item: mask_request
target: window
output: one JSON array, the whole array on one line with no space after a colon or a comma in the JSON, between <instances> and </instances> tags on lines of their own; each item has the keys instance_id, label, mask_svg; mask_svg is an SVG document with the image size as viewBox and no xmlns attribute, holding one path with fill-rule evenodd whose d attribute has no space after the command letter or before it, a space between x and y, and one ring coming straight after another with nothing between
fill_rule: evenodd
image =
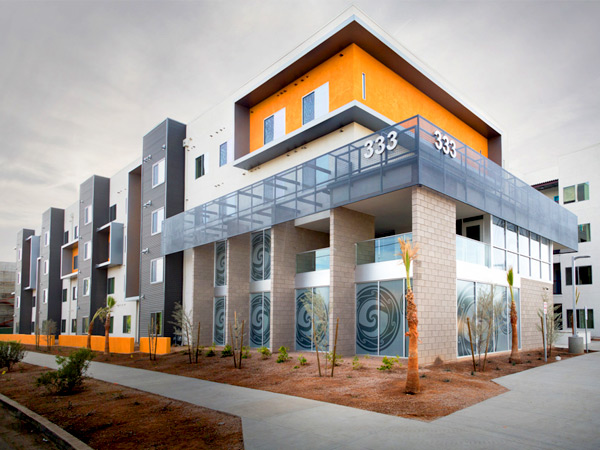
<instances>
[{"instance_id":1,"label":"window","mask_svg":"<svg viewBox=\"0 0 600 450\"><path fill-rule=\"evenodd\" d=\"M46 260L44 260L44 265L43 272L44 270L44 275L47 275L49 270L49 262L46 258Z\"/></svg>"},{"instance_id":2,"label":"window","mask_svg":"<svg viewBox=\"0 0 600 450\"><path fill-rule=\"evenodd\" d=\"M219 150L219 167L223 166L227 164L228 150L227 142L221 144Z\"/></svg>"},{"instance_id":3,"label":"window","mask_svg":"<svg viewBox=\"0 0 600 450\"><path fill-rule=\"evenodd\" d=\"M36 296L32 296L32 308L36 306Z\"/></svg>"},{"instance_id":4,"label":"window","mask_svg":"<svg viewBox=\"0 0 600 450\"><path fill-rule=\"evenodd\" d=\"M560 263L554 263L553 268L553 294L562 294L562 288L561 271L561 267Z\"/></svg>"},{"instance_id":5,"label":"window","mask_svg":"<svg viewBox=\"0 0 600 450\"><path fill-rule=\"evenodd\" d=\"M577 201L580 201L589 200L589 184L590 183L586 182L577 185Z\"/></svg>"},{"instance_id":6,"label":"window","mask_svg":"<svg viewBox=\"0 0 600 450\"><path fill-rule=\"evenodd\" d=\"M563 204L566 204L575 202L575 186L571 186L563 188Z\"/></svg>"},{"instance_id":7,"label":"window","mask_svg":"<svg viewBox=\"0 0 600 450\"><path fill-rule=\"evenodd\" d=\"M76 271L78 268L78 255L74 255L73 258L73 271Z\"/></svg>"},{"instance_id":8,"label":"window","mask_svg":"<svg viewBox=\"0 0 600 450\"><path fill-rule=\"evenodd\" d=\"M83 296L89 296L90 294L90 278L85 278L83 281Z\"/></svg>"},{"instance_id":9,"label":"window","mask_svg":"<svg viewBox=\"0 0 600 450\"><path fill-rule=\"evenodd\" d=\"M90 205L89 205L84 208L84 224L86 225L92 222L92 209Z\"/></svg>"},{"instance_id":10,"label":"window","mask_svg":"<svg viewBox=\"0 0 600 450\"><path fill-rule=\"evenodd\" d=\"M158 162L152 166L152 188L153 188L165 182L165 159L163 159Z\"/></svg>"},{"instance_id":11,"label":"window","mask_svg":"<svg viewBox=\"0 0 600 450\"><path fill-rule=\"evenodd\" d=\"M150 279L151 283L159 283L163 281L163 265L164 263L163 258L158 258L151 261L151 270Z\"/></svg>"},{"instance_id":12,"label":"window","mask_svg":"<svg viewBox=\"0 0 600 450\"><path fill-rule=\"evenodd\" d=\"M577 328L582 329L586 327L585 318L585 309L577 309ZM593 309L587 309L587 328L594 328L594 324ZM567 328L573 328L573 313L572 309L567 309Z\"/></svg>"},{"instance_id":13,"label":"window","mask_svg":"<svg viewBox=\"0 0 600 450\"><path fill-rule=\"evenodd\" d=\"M577 266L576 269L576 285L592 285L592 266ZM566 285L571 286L572 284L572 268L568 267L565 271Z\"/></svg>"},{"instance_id":14,"label":"window","mask_svg":"<svg viewBox=\"0 0 600 450\"><path fill-rule=\"evenodd\" d=\"M271 237L270 230L268 229L251 234L251 281L256 281L269 280L271 273Z\"/></svg>"},{"instance_id":15,"label":"window","mask_svg":"<svg viewBox=\"0 0 600 450\"><path fill-rule=\"evenodd\" d=\"M109 211L109 222L115 221L117 216L117 204L110 206Z\"/></svg>"},{"instance_id":16,"label":"window","mask_svg":"<svg viewBox=\"0 0 600 450\"><path fill-rule=\"evenodd\" d=\"M227 257L226 253L227 247L227 241L223 240L215 243L215 271L214 286L224 286L227 284L226 267Z\"/></svg>"},{"instance_id":17,"label":"window","mask_svg":"<svg viewBox=\"0 0 600 450\"><path fill-rule=\"evenodd\" d=\"M196 158L195 163L195 178L197 179L205 175L205 155L201 155Z\"/></svg>"},{"instance_id":18,"label":"window","mask_svg":"<svg viewBox=\"0 0 600 450\"><path fill-rule=\"evenodd\" d=\"M91 242L89 241L84 243L84 260L89 260L91 256Z\"/></svg>"},{"instance_id":19,"label":"window","mask_svg":"<svg viewBox=\"0 0 600 450\"><path fill-rule=\"evenodd\" d=\"M19 272L17 272L17 284L21 284L21 273Z\"/></svg>"},{"instance_id":20,"label":"window","mask_svg":"<svg viewBox=\"0 0 600 450\"><path fill-rule=\"evenodd\" d=\"M310 122L315 119L325 115L329 112L329 84L327 83L319 87L312 92L303 97L302 102L303 125Z\"/></svg>"},{"instance_id":21,"label":"window","mask_svg":"<svg viewBox=\"0 0 600 450\"><path fill-rule=\"evenodd\" d=\"M150 323L151 327L155 328L156 334L160 336L162 333L162 312L155 312L150 314Z\"/></svg>"},{"instance_id":22,"label":"window","mask_svg":"<svg viewBox=\"0 0 600 450\"><path fill-rule=\"evenodd\" d=\"M113 332L114 320L114 316L111 316L110 319L109 330L109 334L112 334Z\"/></svg>"},{"instance_id":23,"label":"window","mask_svg":"<svg viewBox=\"0 0 600 450\"><path fill-rule=\"evenodd\" d=\"M364 73L362 73L362 99L365 100L366 100L366 74Z\"/></svg>"},{"instance_id":24,"label":"window","mask_svg":"<svg viewBox=\"0 0 600 450\"><path fill-rule=\"evenodd\" d=\"M281 137L285 134L285 107L272 115L264 119L264 144L266 144Z\"/></svg>"},{"instance_id":25,"label":"window","mask_svg":"<svg viewBox=\"0 0 600 450\"><path fill-rule=\"evenodd\" d=\"M553 198L554 202L559 203L559 195L555 195Z\"/></svg>"},{"instance_id":26,"label":"window","mask_svg":"<svg viewBox=\"0 0 600 450\"><path fill-rule=\"evenodd\" d=\"M62 319L61 322L61 333L65 333L66 331L66 319Z\"/></svg>"},{"instance_id":27,"label":"window","mask_svg":"<svg viewBox=\"0 0 600 450\"><path fill-rule=\"evenodd\" d=\"M587 224L582 224L578 225L578 238L579 238L578 242L581 243L586 242L590 242L591 240L591 227L589 223Z\"/></svg>"},{"instance_id":28,"label":"window","mask_svg":"<svg viewBox=\"0 0 600 450\"><path fill-rule=\"evenodd\" d=\"M109 295L114 294L115 290L115 278L113 277L107 279L107 295Z\"/></svg>"},{"instance_id":29,"label":"window","mask_svg":"<svg viewBox=\"0 0 600 450\"><path fill-rule=\"evenodd\" d=\"M63 238L63 244L65 244L69 242L69 234L68 230L66 231L64 231Z\"/></svg>"},{"instance_id":30,"label":"window","mask_svg":"<svg viewBox=\"0 0 600 450\"><path fill-rule=\"evenodd\" d=\"M45 289L43 291L43 303L46 304L47 304L48 300L48 291L49 290Z\"/></svg>"},{"instance_id":31,"label":"window","mask_svg":"<svg viewBox=\"0 0 600 450\"><path fill-rule=\"evenodd\" d=\"M89 317L83 317L82 320L82 329L83 333L88 333L89 323Z\"/></svg>"},{"instance_id":32,"label":"window","mask_svg":"<svg viewBox=\"0 0 600 450\"><path fill-rule=\"evenodd\" d=\"M151 234L154 235L162 232L162 230L164 219L164 208L160 208L152 212L151 219Z\"/></svg>"},{"instance_id":33,"label":"window","mask_svg":"<svg viewBox=\"0 0 600 450\"><path fill-rule=\"evenodd\" d=\"M67 302L68 298L68 289L62 289L62 302Z\"/></svg>"},{"instance_id":34,"label":"window","mask_svg":"<svg viewBox=\"0 0 600 450\"><path fill-rule=\"evenodd\" d=\"M77 299L77 286L73 286L72 289L72 301L76 301Z\"/></svg>"},{"instance_id":35,"label":"window","mask_svg":"<svg viewBox=\"0 0 600 450\"><path fill-rule=\"evenodd\" d=\"M78 232L79 230L78 231L78 226L76 226L78 225L74 226L74 239L77 239L79 236Z\"/></svg>"},{"instance_id":36,"label":"window","mask_svg":"<svg viewBox=\"0 0 600 450\"><path fill-rule=\"evenodd\" d=\"M50 235L48 231L44 233L44 245L46 248L49 244L50 240Z\"/></svg>"},{"instance_id":37,"label":"window","mask_svg":"<svg viewBox=\"0 0 600 450\"><path fill-rule=\"evenodd\" d=\"M125 315L127 316L123 316L123 332L124 334L128 334L131 333L131 315Z\"/></svg>"},{"instance_id":38,"label":"window","mask_svg":"<svg viewBox=\"0 0 600 450\"><path fill-rule=\"evenodd\" d=\"M18 251L18 260L21 261L22 259L22 248L19 248Z\"/></svg>"},{"instance_id":39,"label":"window","mask_svg":"<svg viewBox=\"0 0 600 450\"><path fill-rule=\"evenodd\" d=\"M71 331L72 333L76 333L77 331L77 321L76 319L72 319L71 322Z\"/></svg>"},{"instance_id":40,"label":"window","mask_svg":"<svg viewBox=\"0 0 600 450\"><path fill-rule=\"evenodd\" d=\"M16 296L15 306L16 308L20 308L20 296Z\"/></svg>"}]
</instances>

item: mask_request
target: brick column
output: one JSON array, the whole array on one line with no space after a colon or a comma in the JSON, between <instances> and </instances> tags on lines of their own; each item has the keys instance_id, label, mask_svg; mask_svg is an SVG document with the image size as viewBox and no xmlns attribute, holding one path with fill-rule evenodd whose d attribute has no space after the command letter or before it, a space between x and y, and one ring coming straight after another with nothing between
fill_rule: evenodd
<instances>
[{"instance_id":1,"label":"brick column","mask_svg":"<svg viewBox=\"0 0 600 450\"><path fill-rule=\"evenodd\" d=\"M536 349L543 347L542 335L536 326L541 326L541 322L537 313L540 309L543 313L543 301L542 299L543 293L547 291L548 303L548 312L552 313L553 291L553 287L552 283L521 278L520 296L521 344L522 350ZM544 287L548 289L544 292ZM510 293L508 295L510 301Z\"/></svg>"},{"instance_id":2,"label":"brick column","mask_svg":"<svg viewBox=\"0 0 600 450\"><path fill-rule=\"evenodd\" d=\"M244 234L228 239L227 248L227 296L226 300L227 304L226 309L226 342L229 342L229 324L234 322L234 312L237 312L237 318L239 322L245 319L244 336L244 345L249 345L248 335L249 325L249 307L250 299L249 295L250 271L250 261L251 243L249 234Z\"/></svg>"},{"instance_id":3,"label":"brick column","mask_svg":"<svg viewBox=\"0 0 600 450\"><path fill-rule=\"evenodd\" d=\"M213 312L214 272L214 244L210 243L193 249L193 305L194 341L197 336L197 328L199 321L201 325L200 345L211 345L212 341L213 319Z\"/></svg>"},{"instance_id":4,"label":"brick column","mask_svg":"<svg viewBox=\"0 0 600 450\"><path fill-rule=\"evenodd\" d=\"M442 195L423 187L414 187L412 193L412 227L413 241L419 245L418 259L413 263L413 287L419 320L419 363L423 364L432 362L438 357L444 360L452 360L457 358L457 347L456 312L457 308L456 291L456 205L454 201Z\"/></svg>"},{"instance_id":5,"label":"brick column","mask_svg":"<svg viewBox=\"0 0 600 450\"><path fill-rule=\"evenodd\" d=\"M338 353L345 355L355 355L356 327L355 260L355 243L374 238L374 217L341 207L331 210L330 223L330 346L332 350L335 337L335 322L339 317L339 326L337 348Z\"/></svg>"},{"instance_id":6,"label":"brick column","mask_svg":"<svg viewBox=\"0 0 600 450\"><path fill-rule=\"evenodd\" d=\"M282 345L294 350L295 312L295 290L296 254L302 252L315 249L329 247L329 234L295 227L293 220L285 223L273 226L271 230L271 257L272 279L271 308L271 348L277 349Z\"/></svg>"}]
</instances>

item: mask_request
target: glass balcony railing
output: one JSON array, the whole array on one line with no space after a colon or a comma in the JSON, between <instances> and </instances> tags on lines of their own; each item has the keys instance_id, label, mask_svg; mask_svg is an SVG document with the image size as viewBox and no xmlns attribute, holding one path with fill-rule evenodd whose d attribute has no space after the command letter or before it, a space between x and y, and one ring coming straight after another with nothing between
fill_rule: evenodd
<instances>
[{"instance_id":1,"label":"glass balcony railing","mask_svg":"<svg viewBox=\"0 0 600 450\"><path fill-rule=\"evenodd\" d=\"M356 244L356 264L358 265L382 262L387 261L397 260L401 259L399 239L401 238L404 240L412 241L412 233L406 233L402 234L360 242Z\"/></svg>"},{"instance_id":2,"label":"glass balcony railing","mask_svg":"<svg viewBox=\"0 0 600 450\"><path fill-rule=\"evenodd\" d=\"M456 260L474 264L490 267L490 247L488 244L458 235L456 237Z\"/></svg>"},{"instance_id":3,"label":"glass balcony railing","mask_svg":"<svg viewBox=\"0 0 600 450\"><path fill-rule=\"evenodd\" d=\"M330 249L328 248L321 249L300 253L296 255L296 273L302 273L323 270L328 270L330 267Z\"/></svg>"}]
</instances>

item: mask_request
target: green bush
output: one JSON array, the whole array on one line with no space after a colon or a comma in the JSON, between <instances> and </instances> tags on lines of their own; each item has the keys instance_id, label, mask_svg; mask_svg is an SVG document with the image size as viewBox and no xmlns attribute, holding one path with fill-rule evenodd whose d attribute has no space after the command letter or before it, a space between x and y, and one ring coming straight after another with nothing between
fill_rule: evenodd
<instances>
[{"instance_id":1,"label":"green bush","mask_svg":"<svg viewBox=\"0 0 600 450\"><path fill-rule=\"evenodd\" d=\"M257 349L257 350L263 360L271 357L271 351L266 347L264 346Z\"/></svg>"},{"instance_id":2,"label":"green bush","mask_svg":"<svg viewBox=\"0 0 600 450\"><path fill-rule=\"evenodd\" d=\"M36 386L43 386L50 391L65 394L71 393L82 385L85 375L94 356L93 352L86 348L72 352L68 357L56 356L56 361L60 368L56 371L43 373L36 381Z\"/></svg>"},{"instance_id":3,"label":"green bush","mask_svg":"<svg viewBox=\"0 0 600 450\"><path fill-rule=\"evenodd\" d=\"M279 349L278 353L278 357L276 361L278 363L283 363L287 361L292 358L288 355L288 348L281 346Z\"/></svg>"},{"instance_id":4,"label":"green bush","mask_svg":"<svg viewBox=\"0 0 600 450\"><path fill-rule=\"evenodd\" d=\"M251 358L250 347L248 346L244 346L242 349L242 358L245 359Z\"/></svg>"},{"instance_id":5,"label":"green bush","mask_svg":"<svg viewBox=\"0 0 600 450\"><path fill-rule=\"evenodd\" d=\"M362 368L362 363L361 365L358 355L354 356L352 363L352 366L353 370L357 370Z\"/></svg>"},{"instance_id":6,"label":"green bush","mask_svg":"<svg viewBox=\"0 0 600 450\"><path fill-rule=\"evenodd\" d=\"M206 354L207 357L214 357L216 355L215 348L215 343L213 343L211 347L210 346Z\"/></svg>"},{"instance_id":7,"label":"green bush","mask_svg":"<svg viewBox=\"0 0 600 450\"><path fill-rule=\"evenodd\" d=\"M398 356L389 358L385 356L384 356L382 360L382 366L378 367L377 369L381 371L388 371L392 369L395 363L402 367L402 363L400 363L400 357Z\"/></svg>"},{"instance_id":8,"label":"green bush","mask_svg":"<svg viewBox=\"0 0 600 450\"><path fill-rule=\"evenodd\" d=\"M12 365L16 364L22 360L25 354L25 349L24 345L19 342L13 341L0 341L0 368L6 367L9 372Z\"/></svg>"},{"instance_id":9,"label":"green bush","mask_svg":"<svg viewBox=\"0 0 600 450\"><path fill-rule=\"evenodd\" d=\"M335 366L340 366L343 361L341 355L336 353L335 358ZM327 352L326 355L327 361L332 364L333 354L332 352Z\"/></svg>"},{"instance_id":10,"label":"green bush","mask_svg":"<svg viewBox=\"0 0 600 450\"><path fill-rule=\"evenodd\" d=\"M301 353L297 358L301 366L303 366L307 364L307 360Z\"/></svg>"},{"instance_id":11,"label":"green bush","mask_svg":"<svg viewBox=\"0 0 600 450\"><path fill-rule=\"evenodd\" d=\"M221 352L221 357L228 357L233 356L233 350L230 344L226 344Z\"/></svg>"}]
</instances>

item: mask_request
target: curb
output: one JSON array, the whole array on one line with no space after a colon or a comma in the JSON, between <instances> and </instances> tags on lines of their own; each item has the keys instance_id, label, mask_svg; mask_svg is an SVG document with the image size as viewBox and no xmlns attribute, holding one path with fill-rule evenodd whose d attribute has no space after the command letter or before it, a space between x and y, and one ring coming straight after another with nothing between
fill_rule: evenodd
<instances>
[{"instance_id":1,"label":"curb","mask_svg":"<svg viewBox=\"0 0 600 450\"><path fill-rule=\"evenodd\" d=\"M11 399L1 394L0 395L0 406L6 409L20 419L26 421L60 448L64 450L93 450L93 449L69 433L43 417Z\"/></svg>"}]
</instances>

